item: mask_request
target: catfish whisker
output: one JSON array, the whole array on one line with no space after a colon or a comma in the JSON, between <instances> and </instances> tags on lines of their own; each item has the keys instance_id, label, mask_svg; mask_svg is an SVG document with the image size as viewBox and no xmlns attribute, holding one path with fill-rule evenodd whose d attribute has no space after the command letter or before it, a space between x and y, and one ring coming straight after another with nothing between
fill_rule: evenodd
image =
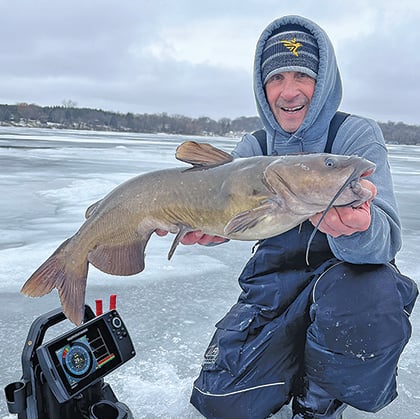
<instances>
[{"instance_id":1,"label":"catfish whisker","mask_svg":"<svg viewBox=\"0 0 420 419\"><path fill-rule=\"evenodd\" d=\"M329 203L325 210L323 212L321 217L315 226L308 241L305 257L306 263L308 266L310 265L309 260L309 252L311 244L320 225L324 219L328 211L332 208L334 203L339 197L348 185L350 185L354 180L354 175L356 174L356 170L353 170L353 173L351 174L340 188L336 194Z\"/></svg>"}]
</instances>

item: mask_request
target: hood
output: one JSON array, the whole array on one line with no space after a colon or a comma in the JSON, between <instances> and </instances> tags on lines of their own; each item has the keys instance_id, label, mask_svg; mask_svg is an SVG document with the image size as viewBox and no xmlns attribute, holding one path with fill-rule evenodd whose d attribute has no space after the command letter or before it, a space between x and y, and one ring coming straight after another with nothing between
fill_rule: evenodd
<instances>
[{"instance_id":1,"label":"hood","mask_svg":"<svg viewBox=\"0 0 420 419\"><path fill-rule=\"evenodd\" d=\"M296 142L300 143L300 151L322 151L325 146L329 124L340 104L342 95L342 88L341 79L333 47L325 31L316 24L308 19L298 16L290 15L277 19L267 26L261 35L257 43L254 64L254 93L259 115L268 135L268 153L271 154L272 150L287 143ZM266 41L273 33L283 26L289 24L296 24L302 26L314 36L318 44L319 50L319 66L315 89L308 111L302 124L296 132L292 134L284 131L277 122L266 99L261 72L261 59Z\"/></svg>"}]
</instances>

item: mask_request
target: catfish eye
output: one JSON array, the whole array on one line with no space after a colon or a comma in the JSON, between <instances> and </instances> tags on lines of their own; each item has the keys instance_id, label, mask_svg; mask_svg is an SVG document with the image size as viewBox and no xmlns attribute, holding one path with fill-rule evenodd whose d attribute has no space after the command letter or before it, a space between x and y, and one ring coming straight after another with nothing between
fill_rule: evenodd
<instances>
[{"instance_id":1,"label":"catfish eye","mask_svg":"<svg viewBox=\"0 0 420 419\"><path fill-rule=\"evenodd\" d=\"M331 158L327 158L325 161L325 166L328 167L335 167L335 163L333 159Z\"/></svg>"}]
</instances>

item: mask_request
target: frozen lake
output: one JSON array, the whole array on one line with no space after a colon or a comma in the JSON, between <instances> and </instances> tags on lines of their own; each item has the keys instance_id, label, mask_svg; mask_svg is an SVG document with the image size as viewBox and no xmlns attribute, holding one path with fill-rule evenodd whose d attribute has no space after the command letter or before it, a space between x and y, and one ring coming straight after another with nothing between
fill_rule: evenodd
<instances>
[{"instance_id":1,"label":"frozen lake","mask_svg":"<svg viewBox=\"0 0 420 419\"><path fill-rule=\"evenodd\" d=\"M103 196L118 184L135 175L154 170L183 165L174 158L175 149L187 137L175 136L13 128L0 128L0 331L0 387L19 379L21 374L20 355L30 325L37 316L60 305L56 292L39 299L29 299L20 295L19 291L24 282L64 239L74 234L84 220L85 209ZM153 237L147 248L146 271L131 277L112 277L90 267L86 302L93 307L96 298L107 300L111 293L118 294L118 308L131 334L137 353L136 357L106 378L121 401L128 404L136 418L201 418L189 402L192 384L199 371L203 354L214 331L214 325L236 301L240 290L236 279L251 254L252 243L232 242L217 247L179 246L170 262L166 257L173 237ZM400 270L419 282L420 226L419 214L420 200L420 146L389 146L392 171L403 224L404 246L397 259ZM418 304L412 316L413 336L400 361L398 381L399 397L387 408L375 415L348 408L343 416L347 419L362 419L373 418L388 419L420 417L420 310ZM237 139L207 137L197 138L230 152ZM0 397L0 418L9 418L3 390ZM290 418L290 409L286 407L274 417L284 419Z\"/></svg>"}]
</instances>

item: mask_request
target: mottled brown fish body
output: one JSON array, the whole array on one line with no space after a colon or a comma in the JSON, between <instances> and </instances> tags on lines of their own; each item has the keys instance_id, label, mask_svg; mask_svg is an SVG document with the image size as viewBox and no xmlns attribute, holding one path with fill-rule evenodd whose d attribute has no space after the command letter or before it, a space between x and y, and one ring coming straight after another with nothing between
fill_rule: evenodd
<instances>
[{"instance_id":1,"label":"mottled brown fish body","mask_svg":"<svg viewBox=\"0 0 420 419\"><path fill-rule=\"evenodd\" d=\"M222 166L203 170L169 169L150 173L136 177L118 187L101 202L95 210L95 216L112 217L113 211L118 211L118 215L125 214L124 224L130 224L132 229L146 220L153 219L155 229L161 228L176 232L181 224L189 227L193 230L200 229L206 232L225 236L224 228L230 219L240 212L256 207L264 200L274 196L262 182L262 173L267 163L261 157L253 162L236 161ZM260 171L261 176L254 175ZM238 169L237 175L232 173Z\"/></svg>"},{"instance_id":2,"label":"mottled brown fish body","mask_svg":"<svg viewBox=\"0 0 420 419\"><path fill-rule=\"evenodd\" d=\"M178 147L177 158L194 164L194 169L177 168L147 173L131 179L117 187L100 201L88 208L85 222L74 236L64 242L54 253L25 283L22 292L31 296L42 296L57 287L65 314L77 325L83 321L84 296L89 263L106 273L117 275L132 275L144 270L144 251L151 234L158 228L178 234L169 253L170 257L181 239L188 231L201 230L206 233L241 240L257 240L277 235L294 227L314 214L324 210L345 182L349 184L335 201L335 205L349 205L362 202L370 197L369 192L358 186L357 180L363 175L373 171L373 163L353 156L336 156L324 154L272 157L254 157L234 160L227 154L210 146L188 142Z\"/></svg>"}]
</instances>

